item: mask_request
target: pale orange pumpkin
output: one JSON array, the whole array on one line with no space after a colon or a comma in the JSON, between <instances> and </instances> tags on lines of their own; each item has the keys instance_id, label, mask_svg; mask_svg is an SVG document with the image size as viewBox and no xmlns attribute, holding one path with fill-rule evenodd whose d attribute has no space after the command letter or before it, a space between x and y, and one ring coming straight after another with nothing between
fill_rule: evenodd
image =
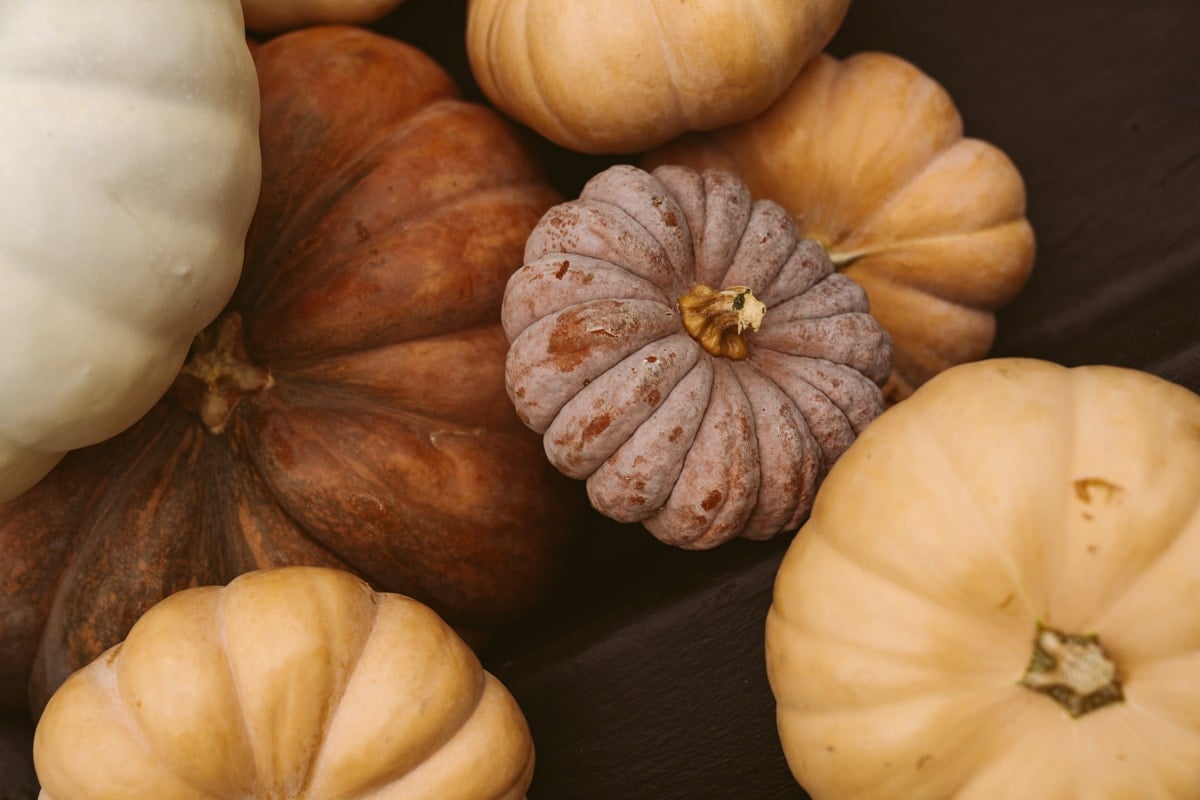
<instances>
[{"instance_id":1,"label":"pale orange pumpkin","mask_svg":"<svg viewBox=\"0 0 1200 800\"><path fill-rule=\"evenodd\" d=\"M909 62L887 53L865 52L840 60L826 53L815 58L772 106L751 120L709 133L687 135L647 154L643 162L647 167L670 163L727 168L742 176L754 194L777 201L796 218L802 234L823 243L839 270L867 289L872 313L890 333L896 346L895 366L886 391L890 401L898 400L945 367L987 356L996 334L995 310L1011 301L1027 280L1034 262L1035 238L1026 214L1025 186L1018 169L1004 152L986 141L964 136L963 121L951 97L936 81Z\"/></svg>"},{"instance_id":2,"label":"pale orange pumpkin","mask_svg":"<svg viewBox=\"0 0 1200 800\"><path fill-rule=\"evenodd\" d=\"M704 0L683 4L669 0L575 0L530 0L514 3L497 0L469 0L466 39L470 67L482 91L497 107L565 148L587 153L632 153L651 147L689 130L704 130L745 120L765 107L789 85L806 62L826 45L844 19L850 0Z\"/></svg>"},{"instance_id":3,"label":"pale orange pumpkin","mask_svg":"<svg viewBox=\"0 0 1200 800\"><path fill-rule=\"evenodd\" d=\"M365 582L343 571L314 567L292 567L246 573L227 585L189 588L159 602L137 621L124 640L72 675L53 695L38 723L32 749L44 800L208 800L303 797L351 800L516 800L525 796L534 765L533 743L523 714L505 687L483 668L471 649L429 607L402 595L373 591Z\"/></svg>"},{"instance_id":4,"label":"pale orange pumpkin","mask_svg":"<svg viewBox=\"0 0 1200 800\"><path fill-rule=\"evenodd\" d=\"M766 629L766 661L784 753L797 779L815 800L1079 800L1169 800L1195 797L1200 783L1200 498L1200 395L1136 369L1100 366L1066 367L1033 359L992 359L950 368L875 420L834 466L818 493L811 516L793 541L778 572Z\"/></svg>"}]
</instances>

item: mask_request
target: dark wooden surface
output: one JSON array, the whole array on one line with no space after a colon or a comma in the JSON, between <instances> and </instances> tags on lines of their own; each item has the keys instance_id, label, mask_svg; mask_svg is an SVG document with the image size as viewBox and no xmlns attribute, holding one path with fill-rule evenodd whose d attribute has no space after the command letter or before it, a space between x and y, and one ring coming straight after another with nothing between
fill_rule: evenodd
<instances>
[{"instance_id":1,"label":"dark wooden surface","mask_svg":"<svg viewBox=\"0 0 1200 800\"><path fill-rule=\"evenodd\" d=\"M1200 47L1200 3L1195 0L1008 0L1004 3L955 0L856 0L830 51L842 55L874 48L906 57L948 88L963 115L968 134L989 140L1006 151L1025 177L1039 250L1033 276L1022 294L1001 312L994 354L1040 357L1066 364L1107 363L1145 369L1200 392ZM788 543L786 536L767 543L734 542L708 553L688 553L661 546L639 528L597 520L580 535L563 587L528 620L502 633L483 655L485 663L514 693L529 720L539 753L530 800L697 800L807 798L787 771L775 733L773 703L764 673L762 628L777 565ZM468 98L480 99L465 65L463 3L440 0L411 0L374 28L427 49L459 80ZM29 762L30 720L0 717L0 800L33 800L37 789ZM572 197L587 177L622 158L577 156L534 138L560 191Z\"/></svg>"}]
</instances>

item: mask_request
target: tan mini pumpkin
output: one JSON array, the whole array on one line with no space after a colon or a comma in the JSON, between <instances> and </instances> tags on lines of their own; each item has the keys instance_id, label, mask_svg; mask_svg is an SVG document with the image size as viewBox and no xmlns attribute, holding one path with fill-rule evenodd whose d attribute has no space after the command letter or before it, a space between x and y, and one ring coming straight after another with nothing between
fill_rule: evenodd
<instances>
[{"instance_id":1,"label":"tan mini pumpkin","mask_svg":"<svg viewBox=\"0 0 1200 800\"><path fill-rule=\"evenodd\" d=\"M688 130L705 130L745 120L762 110L790 84L805 63L826 45L843 20L850 0L704 0L682 4L673 0L531 0L515 3L498 0L469 0L466 41L471 69L482 91L499 108L565 148L587 153L633 153L659 144Z\"/></svg>"},{"instance_id":2,"label":"tan mini pumpkin","mask_svg":"<svg viewBox=\"0 0 1200 800\"><path fill-rule=\"evenodd\" d=\"M945 367L987 356L995 335L995 310L1009 302L1025 284L1034 263L1035 239L1026 215L1026 194L1021 174L1002 150L984 141L964 136L962 119L950 96L938 83L902 58L868 51L840 60L826 54L816 57L771 107L750 121L710 133L685 136L646 156L644 166L681 162L698 168L714 166L738 172L755 195L775 199L795 217L802 233L825 246L836 266L866 289L873 313L894 338L896 367L886 393L896 401Z\"/></svg>"},{"instance_id":3,"label":"tan mini pumpkin","mask_svg":"<svg viewBox=\"0 0 1200 800\"><path fill-rule=\"evenodd\" d=\"M998 359L953 367L878 418L840 459L820 489L812 514L793 542L779 570L766 628L766 664L778 711L779 733L791 770L815 800L1127 800L1173 800L1197 796L1200 777L1200 395L1146 373L1102 365L1068 368L1036 360Z\"/></svg>"},{"instance_id":4,"label":"tan mini pumpkin","mask_svg":"<svg viewBox=\"0 0 1200 800\"><path fill-rule=\"evenodd\" d=\"M140 618L123 641L74 674L55 692L37 726L33 757L45 800L234 800L300 797L351 800L515 800L524 796L532 777L535 753L526 721L511 694L481 666L471 649L431 609L403 595L375 592L364 582L342 571L312 567L293 567L247 573L225 586L197 587L168 596Z\"/></svg>"},{"instance_id":5,"label":"tan mini pumpkin","mask_svg":"<svg viewBox=\"0 0 1200 800\"><path fill-rule=\"evenodd\" d=\"M821 246L799 237L793 220L775 202L752 199L745 185L729 172L664 166L651 173L619 164L591 178L577 199L549 209L527 239L524 266L509 279L502 307L503 326L511 342L506 364L506 387L521 419L540 434L551 462L567 476L585 480L593 507L620 522L639 521L660 540L687 548L708 548L734 537L765 538L796 527L806 515L818 481L858 432L884 408L880 387L891 366L891 341L869 313L862 288L837 273Z\"/></svg>"}]
</instances>

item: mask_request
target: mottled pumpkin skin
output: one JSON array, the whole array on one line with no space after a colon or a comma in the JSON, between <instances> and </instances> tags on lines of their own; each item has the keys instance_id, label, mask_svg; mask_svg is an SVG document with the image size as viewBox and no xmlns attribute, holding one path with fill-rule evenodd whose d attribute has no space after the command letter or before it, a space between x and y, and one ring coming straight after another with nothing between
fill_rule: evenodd
<instances>
[{"instance_id":1,"label":"mottled pumpkin skin","mask_svg":"<svg viewBox=\"0 0 1200 800\"><path fill-rule=\"evenodd\" d=\"M526 242L525 265L510 278L503 303L503 324L511 342L506 364L506 386L519 416L542 437L549 460L567 476L585 480L593 507L621 523L639 521L661 541L689 549L709 548L735 537L767 538L800 525L822 475L884 405L880 386L891 370L891 342L870 314L863 289L837 272L819 244L801 238L791 217L773 201L753 200L744 184L728 171L665 166L650 172L619 164L590 179L578 199L554 206L540 221ZM716 289L745 285L767 308L759 330L744 333L749 355L738 359L712 354L685 330L678 301L698 283Z\"/></svg>"},{"instance_id":2,"label":"mottled pumpkin skin","mask_svg":"<svg viewBox=\"0 0 1200 800\"><path fill-rule=\"evenodd\" d=\"M248 240L244 277L224 315L196 341L195 353L170 394L126 434L69 456L37 490L0 509L0 552L4 552L4 591L0 598L0 701L15 706L29 689L35 708L70 673L122 638L137 617L166 594L191 585L223 583L246 570L288 564L325 565L355 571L380 589L415 596L460 629L485 628L513 619L537 601L553 579L575 506L586 510L586 500L546 463L537 439L518 421L504 391L503 365L507 342L499 320L503 288L538 217L558 199L517 134L494 111L459 100L450 78L423 53L394 40L345 26L289 33L255 49L263 102L264 188ZM206 372L199 351L220 341L240 370Z\"/></svg>"},{"instance_id":3,"label":"mottled pumpkin skin","mask_svg":"<svg viewBox=\"0 0 1200 800\"><path fill-rule=\"evenodd\" d=\"M1035 260L1035 235L1026 215L1026 191L1019 169L998 146L964 134L963 121L950 95L938 82L904 59L886 53L862 52L841 60L824 53L807 64L795 81L765 111L750 120L706 133L685 135L645 155L641 165L684 164L697 168L718 167L736 172L756 195L777 201L794 216L803 234L822 243L841 272L865 287L874 314L895 342L895 368L885 391L890 402L900 400L948 366L984 358L996 338L996 310L1010 302L1027 282Z\"/></svg>"}]
</instances>

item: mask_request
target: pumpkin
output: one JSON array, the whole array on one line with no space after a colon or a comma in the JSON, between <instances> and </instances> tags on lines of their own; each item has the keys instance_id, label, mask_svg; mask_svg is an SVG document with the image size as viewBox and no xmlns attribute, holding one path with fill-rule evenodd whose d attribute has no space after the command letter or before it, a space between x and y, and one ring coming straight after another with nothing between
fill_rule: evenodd
<instances>
[{"instance_id":1,"label":"pumpkin","mask_svg":"<svg viewBox=\"0 0 1200 800\"><path fill-rule=\"evenodd\" d=\"M658 145L686 131L705 130L745 120L761 111L789 85L805 63L825 46L844 19L850 0L759 0L752 4L719 0L682 4L665 0L592 2L468 0L466 42L469 65L481 90L496 106L555 143L582 153L630 153Z\"/></svg>"},{"instance_id":2,"label":"pumpkin","mask_svg":"<svg viewBox=\"0 0 1200 800\"><path fill-rule=\"evenodd\" d=\"M190 588L161 600L134 624L126 639L74 674L53 695L35 730L33 754L44 800L120 798L124 800L184 800L285 797L497 800L522 798L532 778L534 754L528 726L516 702L500 682L484 670L471 649L430 608L404 595L374 591L364 582L340 570L298 566L246 573L227 585Z\"/></svg>"},{"instance_id":3,"label":"pumpkin","mask_svg":"<svg viewBox=\"0 0 1200 800\"><path fill-rule=\"evenodd\" d=\"M980 139L964 136L962 119L949 94L929 76L898 56L868 51L840 60L825 53L814 59L774 104L752 120L709 133L684 136L646 155L643 166L677 162L699 168L714 166L736 171L756 194L779 202L796 218L802 234L821 242L838 268L866 289L873 314L890 333L895 344L895 368L886 390L890 403L907 396L917 386L949 366L986 357L996 336L995 310L1011 301L1028 279L1034 261L1035 239L1027 217L1025 187L1018 169L1002 150Z\"/></svg>"},{"instance_id":4,"label":"pumpkin","mask_svg":"<svg viewBox=\"0 0 1200 800\"><path fill-rule=\"evenodd\" d=\"M254 68L246 46L240 6L233 0L164 0L159 3L59 4L27 3L5 7L0 38L0 280L0 503L17 496L43 477L70 450L104 440L133 424L167 391L197 332L211 322L228 300L240 275L244 239L259 192L258 93Z\"/></svg>"},{"instance_id":5,"label":"pumpkin","mask_svg":"<svg viewBox=\"0 0 1200 800\"><path fill-rule=\"evenodd\" d=\"M381 19L401 4L404 0L242 0L246 25L250 30L267 33L273 33L310 25L342 23L369 23Z\"/></svg>"},{"instance_id":6,"label":"pumpkin","mask_svg":"<svg viewBox=\"0 0 1200 800\"><path fill-rule=\"evenodd\" d=\"M0 509L0 544L8 580L0 607L0 698L11 705L29 689L35 709L66 676L124 637L133 620L168 593L198 584L220 584L250 569L296 564L337 567L361 574L380 589L412 595L471 637L522 615L552 585L576 508L587 504L545 460L537 438L521 424L504 392L503 364L508 342L499 321L503 290L534 224L558 196L543 180L540 165L506 120L484 106L459 100L449 76L424 53L399 41L348 26L305 28L273 39L253 51L261 82L264 179L261 200L249 233L244 276L225 312L199 335L169 394L132 428L109 441L73 453L38 486Z\"/></svg>"},{"instance_id":7,"label":"pumpkin","mask_svg":"<svg viewBox=\"0 0 1200 800\"><path fill-rule=\"evenodd\" d=\"M688 549L710 548L737 536L760 540L795 528L806 515L818 480L863 427L883 410L881 385L891 366L891 341L870 314L862 288L836 272L821 246L799 237L794 221L775 202L752 199L745 185L729 172L665 166L650 173L629 165L616 165L589 179L578 197L546 212L526 241L525 263L509 280L502 307L503 326L511 342L505 365L506 387L520 418L542 437L548 459L568 477L585 480L592 507L618 522L639 522L659 540Z\"/></svg>"},{"instance_id":8,"label":"pumpkin","mask_svg":"<svg viewBox=\"0 0 1200 800\"><path fill-rule=\"evenodd\" d=\"M1092 365L1069 368L1037 359L982 360L948 369L874 421L840 459L821 486L810 517L789 546L777 575L766 627L766 665L777 704L778 732L792 773L815 800L1018 798L1043 800L1193 797L1200 782L1200 626L1195 609L1200 601L1200 513L1200 395L1137 369Z\"/></svg>"}]
</instances>

